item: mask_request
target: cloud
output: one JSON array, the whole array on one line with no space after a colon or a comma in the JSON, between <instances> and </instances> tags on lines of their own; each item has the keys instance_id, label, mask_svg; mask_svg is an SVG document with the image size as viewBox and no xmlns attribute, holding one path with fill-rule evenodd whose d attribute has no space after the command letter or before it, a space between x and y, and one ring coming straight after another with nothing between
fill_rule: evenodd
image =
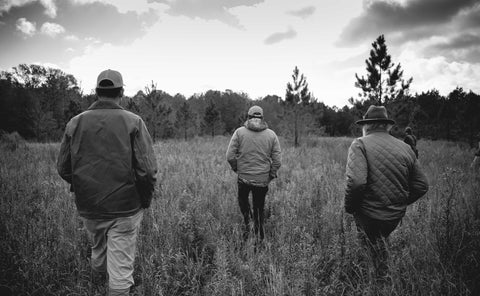
<instances>
[{"instance_id":1,"label":"cloud","mask_svg":"<svg viewBox=\"0 0 480 296\"><path fill-rule=\"evenodd\" d=\"M264 43L269 45L273 44L278 43L284 40L291 39L295 38L297 36L297 32L291 28L290 28L285 32L278 32L271 35L265 39Z\"/></svg>"},{"instance_id":2,"label":"cloud","mask_svg":"<svg viewBox=\"0 0 480 296\"><path fill-rule=\"evenodd\" d=\"M44 13L51 18L55 18L57 13L57 8L53 0L41 0L40 2L42 3L45 8L45 12Z\"/></svg>"},{"instance_id":3,"label":"cloud","mask_svg":"<svg viewBox=\"0 0 480 296\"><path fill-rule=\"evenodd\" d=\"M8 12L12 7L19 6L23 6L28 3L35 1L33 0L4 0L0 1L0 17L3 13L4 12Z\"/></svg>"},{"instance_id":4,"label":"cloud","mask_svg":"<svg viewBox=\"0 0 480 296\"><path fill-rule=\"evenodd\" d=\"M138 13L130 11L121 14L115 6L98 2L86 3L78 3L70 1L57 2L59 12L56 21L66 29L66 31L80 38L85 38L92 37L108 43L117 44L125 44L129 43L145 34L146 29L158 21L158 14L152 9L143 13Z\"/></svg>"},{"instance_id":5,"label":"cloud","mask_svg":"<svg viewBox=\"0 0 480 296\"><path fill-rule=\"evenodd\" d=\"M364 8L361 14L349 22L342 32L338 41L337 46L352 46L372 41L381 34L385 34L389 46L393 45L395 49L400 49L409 43L416 44L416 50L425 57L443 56L450 61L460 61L476 63L480 62L480 32L480 0L404 0L400 2L391 0L364 0Z\"/></svg>"},{"instance_id":6,"label":"cloud","mask_svg":"<svg viewBox=\"0 0 480 296\"><path fill-rule=\"evenodd\" d=\"M361 15L351 20L342 33L338 42L339 45L350 45L357 44L366 40L372 40L380 34L389 34L395 36L398 43L413 38L424 38L428 37L428 32L438 32L438 26L449 26L456 16L478 6L479 0L413 0L401 2L382 0L376 1L368 0L364 0L364 10Z\"/></svg>"},{"instance_id":7,"label":"cloud","mask_svg":"<svg viewBox=\"0 0 480 296\"><path fill-rule=\"evenodd\" d=\"M12 7L21 7L34 2L39 2L43 5L44 9L44 13L51 18L55 18L56 17L57 9L54 1L52 0L2 0L0 3L0 17L4 12L8 12Z\"/></svg>"},{"instance_id":8,"label":"cloud","mask_svg":"<svg viewBox=\"0 0 480 296\"><path fill-rule=\"evenodd\" d=\"M18 0L16 1L9 1L1 7L4 9L2 15L0 15L0 21L5 22L7 25L21 17L27 19L32 23L37 23L39 24L48 23L43 31L46 35L57 34L60 32L68 32L69 35L74 35L82 39L93 37L105 42L116 44L123 44L131 42L136 39L141 37L145 34L146 29L158 21L158 16L157 12L151 9L148 11L141 13L130 11L123 13L119 12L115 6L99 2L80 3L75 0L70 0L56 1L50 0L22 1ZM51 22L52 15L55 15L55 21ZM53 26L49 23L56 23L58 26ZM0 32L3 36L9 32ZM62 31L58 25L64 28Z\"/></svg>"},{"instance_id":9,"label":"cloud","mask_svg":"<svg viewBox=\"0 0 480 296\"><path fill-rule=\"evenodd\" d=\"M433 42L429 45L425 47L424 52L425 54L430 56L439 55L443 56L452 61L458 61L476 63L480 63L480 35L477 33L469 33L471 32L462 34L450 38L444 38L440 40Z\"/></svg>"},{"instance_id":10,"label":"cloud","mask_svg":"<svg viewBox=\"0 0 480 296\"><path fill-rule=\"evenodd\" d=\"M465 47L478 46L480 45L480 36L475 34L469 33L465 34L459 35L451 39L441 43L436 44L434 47L435 47L442 50L451 50L460 49Z\"/></svg>"},{"instance_id":11,"label":"cloud","mask_svg":"<svg viewBox=\"0 0 480 296\"><path fill-rule=\"evenodd\" d=\"M16 23L16 29L26 35L30 37L34 35L36 32L36 24L31 22L30 22L24 18L19 18Z\"/></svg>"},{"instance_id":12,"label":"cloud","mask_svg":"<svg viewBox=\"0 0 480 296\"><path fill-rule=\"evenodd\" d=\"M303 19L304 19L314 14L316 9L314 6L307 6L309 7L305 7L298 10L292 10L288 12L286 12L290 15L302 18Z\"/></svg>"},{"instance_id":13,"label":"cloud","mask_svg":"<svg viewBox=\"0 0 480 296\"><path fill-rule=\"evenodd\" d=\"M0 17L0 33L1 38L0 47L0 68L6 68L17 65L11 63L26 63L42 61L52 61L58 64L66 63L74 56L83 54L89 49L97 47L101 44L123 45L128 44L144 36L149 28L159 19L157 11L151 10L138 13L133 11L121 12L113 5L97 2L80 3L75 0L49 1L0 1L1 12ZM52 37L57 37L54 43L50 41ZM53 11L55 11L55 18L52 22ZM36 24L42 24L41 27L36 28ZM53 5L47 10L49 3ZM57 38L63 34L65 38Z\"/></svg>"},{"instance_id":14,"label":"cloud","mask_svg":"<svg viewBox=\"0 0 480 296\"><path fill-rule=\"evenodd\" d=\"M47 22L43 24L40 29L41 33L53 38L60 34L61 34L65 32L65 30L61 25L54 23Z\"/></svg>"},{"instance_id":15,"label":"cloud","mask_svg":"<svg viewBox=\"0 0 480 296\"><path fill-rule=\"evenodd\" d=\"M72 42L79 41L79 38L77 36L73 35L68 35L64 37L66 39L64 40L70 41L74 41Z\"/></svg>"},{"instance_id":16,"label":"cloud","mask_svg":"<svg viewBox=\"0 0 480 296\"><path fill-rule=\"evenodd\" d=\"M166 13L173 16L185 16L193 19L198 18L209 21L210 20L217 20L233 27L242 28L238 17L232 14L229 9L244 6L252 6L264 2L264 0L210 0L206 1L202 0L149 0L150 3L155 2L164 4L168 6Z\"/></svg>"},{"instance_id":17,"label":"cloud","mask_svg":"<svg viewBox=\"0 0 480 296\"><path fill-rule=\"evenodd\" d=\"M401 64L407 73L414 77L412 85L412 92L420 92L435 89L439 90L441 94L446 95L458 86L463 87L466 91L471 90L475 92L480 91L478 83L478 77L476 73L480 73L480 64L474 64L463 62L450 61L444 57L439 56L431 58L418 58L416 51L405 50L401 57L405 62Z\"/></svg>"}]
</instances>

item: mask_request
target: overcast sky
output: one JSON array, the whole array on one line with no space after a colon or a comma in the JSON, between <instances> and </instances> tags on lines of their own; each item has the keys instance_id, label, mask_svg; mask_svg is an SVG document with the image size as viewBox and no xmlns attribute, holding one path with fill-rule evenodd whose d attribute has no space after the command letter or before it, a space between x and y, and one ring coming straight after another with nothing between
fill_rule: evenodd
<instances>
[{"instance_id":1,"label":"overcast sky","mask_svg":"<svg viewBox=\"0 0 480 296\"><path fill-rule=\"evenodd\" d=\"M0 70L7 70L21 63L35 63L58 68L76 77L85 93L90 93L95 86L96 75L101 71L110 67L123 73L127 95L133 95L153 81L161 89L173 95L179 93L188 96L211 89L245 92L253 99L273 94L283 97L295 65L305 75L314 96L328 105L341 107L347 104L348 98L357 96L358 90L354 86L355 74L366 75L365 60L368 56L372 43L380 34L384 34L393 62L401 62L405 78L413 77L412 93L436 89L446 95L457 86L480 93L480 0L205 0L0 0Z\"/></svg>"}]
</instances>

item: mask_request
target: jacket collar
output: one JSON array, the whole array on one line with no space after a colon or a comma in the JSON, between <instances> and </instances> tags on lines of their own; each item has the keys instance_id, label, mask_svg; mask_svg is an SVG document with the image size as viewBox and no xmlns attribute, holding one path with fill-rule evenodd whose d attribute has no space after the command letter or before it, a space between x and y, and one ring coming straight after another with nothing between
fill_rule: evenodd
<instances>
[{"instance_id":1,"label":"jacket collar","mask_svg":"<svg viewBox=\"0 0 480 296\"><path fill-rule=\"evenodd\" d=\"M250 130L258 132L267 129L268 127L267 123L261 118L250 118L252 119L248 119L244 124L245 127Z\"/></svg>"},{"instance_id":2,"label":"jacket collar","mask_svg":"<svg viewBox=\"0 0 480 296\"><path fill-rule=\"evenodd\" d=\"M386 129L380 128L376 128L378 129L373 129L366 132L366 135L369 135L375 133L380 133L389 134L389 133Z\"/></svg>"},{"instance_id":3,"label":"jacket collar","mask_svg":"<svg viewBox=\"0 0 480 296\"><path fill-rule=\"evenodd\" d=\"M125 109L123 108L113 101L111 100L96 100L88 109L88 110L105 109Z\"/></svg>"}]
</instances>

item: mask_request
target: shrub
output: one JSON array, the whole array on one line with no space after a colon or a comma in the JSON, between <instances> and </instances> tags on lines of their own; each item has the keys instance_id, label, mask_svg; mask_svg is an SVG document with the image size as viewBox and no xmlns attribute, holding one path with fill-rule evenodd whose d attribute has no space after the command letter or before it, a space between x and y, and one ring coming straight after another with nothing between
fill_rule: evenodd
<instances>
[{"instance_id":1,"label":"shrub","mask_svg":"<svg viewBox=\"0 0 480 296\"><path fill-rule=\"evenodd\" d=\"M11 133L0 132L0 143L1 147L10 151L16 151L17 149L26 147L26 142L21 135L16 132Z\"/></svg>"}]
</instances>

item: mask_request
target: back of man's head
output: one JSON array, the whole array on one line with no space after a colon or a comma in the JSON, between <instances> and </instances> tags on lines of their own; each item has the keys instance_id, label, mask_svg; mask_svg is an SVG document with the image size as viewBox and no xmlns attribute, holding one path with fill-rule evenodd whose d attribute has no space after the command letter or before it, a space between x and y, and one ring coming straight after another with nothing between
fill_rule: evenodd
<instances>
[{"instance_id":1,"label":"back of man's head","mask_svg":"<svg viewBox=\"0 0 480 296\"><path fill-rule=\"evenodd\" d=\"M97 78L96 93L98 97L107 98L113 99L118 98L123 96L123 90L124 92L123 85L124 87L122 75L118 71L107 69L109 70L102 71Z\"/></svg>"},{"instance_id":2,"label":"back of man's head","mask_svg":"<svg viewBox=\"0 0 480 296\"><path fill-rule=\"evenodd\" d=\"M254 105L248 111L248 117L249 119L254 118L263 118L263 109L261 107Z\"/></svg>"}]
</instances>

